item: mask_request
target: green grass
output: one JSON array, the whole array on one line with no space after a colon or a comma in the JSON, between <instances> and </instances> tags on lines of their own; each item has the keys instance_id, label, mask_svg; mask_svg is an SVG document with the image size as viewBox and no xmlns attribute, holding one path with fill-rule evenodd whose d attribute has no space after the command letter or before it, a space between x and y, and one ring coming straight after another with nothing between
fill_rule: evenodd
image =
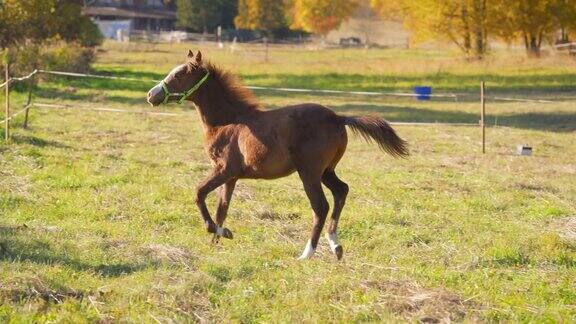
<instances>
[{"instance_id":1,"label":"green grass","mask_svg":"<svg viewBox=\"0 0 576 324\"><path fill-rule=\"evenodd\" d=\"M573 86L576 82L576 61L566 56L554 55L541 59L527 59L524 52L518 53L508 51L496 52L483 62L470 62L448 52L416 50L378 50L334 49L322 50L306 47L272 47L266 62L264 47L240 45L234 53L227 49L220 49L208 44L175 44L171 45L117 44L111 43L99 53L100 61L95 68L102 72L161 78L176 65L184 61L189 48L194 50L201 49L206 57L239 74L250 85L325 89L398 91L409 90L416 85L433 85L435 90L441 92L471 92L478 95L479 82L483 79L489 83L491 92L521 95L534 94L554 96L574 90Z\"/></svg>"},{"instance_id":2,"label":"green grass","mask_svg":"<svg viewBox=\"0 0 576 324\"><path fill-rule=\"evenodd\" d=\"M170 106L160 110L182 114L176 117L74 110L33 109L30 130L21 129L22 118L17 119L12 144L0 143L0 321L28 322L37 321L91 322L98 321L154 322L158 321L315 322L452 320L470 321L573 322L576 318L576 240L573 227L576 223L575 104L568 91L548 92L533 90L548 82L568 88L576 70L571 62L561 69L546 58L533 67L501 64L497 56L488 63L454 62L438 80L447 90L472 91L476 75L502 75L503 85L488 84L508 95L565 96L556 104L488 103L489 123L508 126L487 128L488 154L481 155L478 127L397 127L399 134L410 142L412 157L396 161L353 135L337 172L352 188L341 220L340 237L345 249L344 261L337 263L322 240L317 256L308 262L295 261L307 239L313 217L297 175L273 181L240 181L234 196L227 224L236 237L214 247L204 230L194 203L194 188L211 168L202 146L202 130L198 116L189 106ZM272 63L259 63L261 53L255 50L235 62L232 55L208 48L205 55L240 73L247 82L263 85L306 86L346 89L394 89L394 83L379 77L377 71L387 71L381 60L397 62L387 72L402 80L403 71L427 82L433 66L451 54L435 52L341 50L299 52L293 49L273 48ZM420 102L404 99L340 96L287 95L275 92L256 93L269 109L288 104L313 101L323 103L343 114L376 113L394 121L477 122L479 105L474 101L457 102L443 101ZM50 79L40 84L35 101L66 103L78 108L109 107L138 111L150 109L142 101L149 85L121 82ZM155 79L167 72L187 45L161 46L133 45L131 52L116 44L106 44L95 71ZM337 71L342 62L362 61L378 70ZM516 144L532 144L535 156L522 158L514 154ZM420 71L407 71L419 60L430 63ZM23 91L13 95L16 108L24 102ZM215 196L208 201L214 211Z\"/></svg>"}]
</instances>

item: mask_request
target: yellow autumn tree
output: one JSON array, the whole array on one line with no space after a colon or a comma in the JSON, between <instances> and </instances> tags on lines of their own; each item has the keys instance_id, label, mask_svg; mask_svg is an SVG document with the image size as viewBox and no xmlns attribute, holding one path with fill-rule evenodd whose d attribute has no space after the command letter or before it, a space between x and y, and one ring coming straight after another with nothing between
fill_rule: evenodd
<instances>
[{"instance_id":1,"label":"yellow autumn tree","mask_svg":"<svg viewBox=\"0 0 576 324\"><path fill-rule=\"evenodd\" d=\"M568 42L570 32L576 32L576 0L424 0L414 1L392 0L371 0L372 7L378 11L383 18L387 19L399 17L412 32L412 38L415 42L433 39L450 40L470 56L483 57L488 49L488 40L498 38L510 42L519 40L524 43L528 54L535 56L539 55L542 44L553 40L556 33L561 30L562 34L560 41Z\"/></svg>"},{"instance_id":2,"label":"yellow autumn tree","mask_svg":"<svg viewBox=\"0 0 576 324\"><path fill-rule=\"evenodd\" d=\"M560 30L564 31L562 36L567 42L568 38L567 32L575 26L574 21L576 21L576 3L572 0L519 0L511 2L503 1L498 1L498 9L495 13L500 21L506 22L505 27L497 30L501 37L508 40L513 39L522 39L529 56L539 56L543 43L549 40L552 41L555 34Z\"/></svg>"},{"instance_id":3,"label":"yellow autumn tree","mask_svg":"<svg viewBox=\"0 0 576 324\"><path fill-rule=\"evenodd\" d=\"M557 24L560 28L561 32L560 42L566 43L571 41L570 37L570 33L576 33L576 0L557 0L552 9Z\"/></svg>"},{"instance_id":4,"label":"yellow autumn tree","mask_svg":"<svg viewBox=\"0 0 576 324\"><path fill-rule=\"evenodd\" d=\"M293 14L291 27L323 35L339 27L342 22L347 20L351 16L358 4L356 0L294 0L292 12Z\"/></svg>"},{"instance_id":5,"label":"yellow autumn tree","mask_svg":"<svg viewBox=\"0 0 576 324\"><path fill-rule=\"evenodd\" d=\"M258 30L269 32L282 27L286 26L285 9L284 0L238 0L238 14L234 20L236 27L241 29Z\"/></svg>"},{"instance_id":6,"label":"yellow autumn tree","mask_svg":"<svg viewBox=\"0 0 576 324\"><path fill-rule=\"evenodd\" d=\"M403 11L406 7L405 2L400 0L370 0L370 6L383 18L393 20L401 20L403 16Z\"/></svg>"},{"instance_id":7,"label":"yellow autumn tree","mask_svg":"<svg viewBox=\"0 0 576 324\"><path fill-rule=\"evenodd\" d=\"M412 38L415 43L431 39L448 40L454 43L467 55L482 58L487 50L488 36L491 30L491 25L494 21L491 11L495 7L490 4L496 0L421 0L417 2L413 1L389 0L371 0L372 7L379 12L382 17L388 19L402 19L404 23L412 32Z\"/></svg>"}]
</instances>

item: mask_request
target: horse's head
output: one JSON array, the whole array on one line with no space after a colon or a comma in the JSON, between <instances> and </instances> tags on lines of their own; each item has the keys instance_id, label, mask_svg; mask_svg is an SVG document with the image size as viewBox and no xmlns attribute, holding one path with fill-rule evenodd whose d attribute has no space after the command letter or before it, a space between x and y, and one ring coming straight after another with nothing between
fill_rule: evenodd
<instances>
[{"instance_id":1,"label":"horse's head","mask_svg":"<svg viewBox=\"0 0 576 324\"><path fill-rule=\"evenodd\" d=\"M188 54L187 62L174 68L161 82L148 91L147 100L152 106L173 102L181 103L189 98L194 92L198 90L207 79L209 74L206 68L203 66L202 55L200 51L196 55L190 50Z\"/></svg>"}]
</instances>

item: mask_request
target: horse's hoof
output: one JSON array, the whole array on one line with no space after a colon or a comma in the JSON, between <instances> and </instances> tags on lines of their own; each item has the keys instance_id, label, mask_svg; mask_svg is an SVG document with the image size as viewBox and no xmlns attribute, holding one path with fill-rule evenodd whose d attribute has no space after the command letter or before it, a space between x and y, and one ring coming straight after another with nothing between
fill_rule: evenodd
<instances>
[{"instance_id":1,"label":"horse's hoof","mask_svg":"<svg viewBox=\"0 0 576 324\"><path fill-rule=\"evenodd\" d=\"M219 242L220 237L216 234L214 234L212 238L212 244L218 244Z\"/></svg>"},{"instance_id":2,"label":"horse's hoof","mask_svg":"<svg viewBox=\"0 0 576 324\"><path fill-rule=\"evenodd\" d=\"M224 228L223 227L221 236L228 239L233 239L233 234L228 228Z\"/></svg>"},{"instance_id":3,"label":"horse's hoof","mask_svg":"<svg viewBox=\"0 0 576 324\"><path fill-rule=\"evenodd\" d=\"M341 260L343 256L343 249L341 245L337 245L339 246L336 246L334 252L338 260Z\"/></svg>"},{"instance_id":4,"label":"horse's hoof","mask_svg":"<svg viewBox=\"0 0 576 324\"><path fill-rule=\"evenodd\" d=\"M229 239L233 239L233 235L231 231L229 229L221 227L218 227L216 231L215 235Z\"/></svg>"}]
</instances>

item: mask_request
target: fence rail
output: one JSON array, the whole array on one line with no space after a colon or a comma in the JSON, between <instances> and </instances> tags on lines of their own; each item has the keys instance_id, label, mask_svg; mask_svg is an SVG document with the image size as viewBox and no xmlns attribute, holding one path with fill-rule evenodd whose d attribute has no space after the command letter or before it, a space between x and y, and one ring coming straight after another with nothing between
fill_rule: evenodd
<instances>
[{"instance_id":1,"label":"fence rail","mask_svg":"<svg viewBox=\"0 0 576 324\"><path fill-rule=\"evenodd\" d=\"M107 112L127 113L147 115L156 116L169 116L173 117L180 116L184 116L188 114L176 113L171 113L150 111L140 110L131 110L111 108L86 107L76 107L69 105L63 105L40 103L35 103L30 106L41 108L49 108L66 109L83 110L87 110Z\"/></svg>"},{"instance_id":2,"label":"fence rail","mask_svg":"<svg viewBox=\"0 0 576 324\"><path fill-rule=\"evenodd\" d=\"M411 97L416 98L422 96L421 94L396 92L355 91L323 89L313 89L297 88L277 87L245 86L252 90L273 91L295 93L310 93L333 94L373 96ZM64 76L88 78L104 79L139 82L150 83L159 83L161 80L135 78L111 76L69 72L45 70L39 69L24 77L11 79L11 81L20 81L28 79L38 73L44 74ZM517 98L494 96L485 96L487 100L519 102L548 103L555 103L555 101L540 99ZM471 94L444 93L446 94L427 94L423 96L434 98L445 98L459 101L464 98L470 98ZM0 88L5 84L0 84Z\"/></svg>"},{"instance_id":3,"label":"fence rail","mask_svg":"<svg viewBox=\"0 0 576 324\"><path fill-rule=\"evenodd\" d=\"M5 121L10 121L14 119L17 116L23 113L30 108L36 105L32 104L29 104L31 105L26 105L25 107L18 111L14 113L13 113L7 118L0 121L0 124L7 122Z\"/></svg>"},{"instance_id":4,"label":"fence rail","mask_svg":"<svg viewBox=\"0 0 576 324\"><path fill-rule=\"evenodd\" d=\"M179 117L194 116L197 114L185 113L171 113L142 110L135 110L111 108L91 107L81 107L69 105L64 105L41 103L32 103L31 107L44 108L69 109L72 110L85 110L107 112L123 113L139 115L161 116L170 117ZM478 123L453 123L431 122L390 122L391 125L402 126L478 126Z\"/></svg>"},{"instance_id":5,"label":"fence rail","mask_svg":"<svg viewBox=\"0 0 576 324\"><path fill-rule=\"evenodd\" d=\"M119 80L128 81L156 83L161 81L159 80L144 79L134 78L120 77L100 75L69 72L58 71L42 70L36 70L40 73L54 75L65 76L76 77L91 78L104 79Z\"/></svg>"},{"instance_id":6,"label":"fence rail","mask_svg":"<svg viewBox=\"0 0 576 324\"><path fill-rule=\"evenodd\" d=\"M561 50L564 49L571 49L576 48L576 42L569 42L571 43L566 43L558 44L554 45L554 47Z\"/></svg>"},{"instance_id":7,"label":"fence rail","mask_svg":"<svg viewBox=\"0 0 576 324\"><path fill-rule=\"evenodd\" d=\"M31 107L45 108L70 109L73 106L42 103L32 103L32 95L33 87L31 82L29 90L28 101L22 109L12 114L9 113L9 92L10 84L14 82L19 82L32 79L35 75L40 74L73 77L116 80L133 82L154 83L161 82L158 80L124 77L57 71L53 71L40 69L36 69L26 76L10 78L7 71L6 77L6 81L0 85L0 89L7 86L6 93L6 112L5 119L0 122L6 124L6 140L9 140L9 121L26 111L26 115L24 125L26 127L28 123L28 113ZM428 126L432 125L441 126L480 126L482 130L482 140L483 152L485 145L485 104L486 100L517 102L530 102L544 104L555 103L555 101L540 99L514 98L500 97L496 96L492 97L485 96L484 89L484 81L481 85L480 101L481 103L480 123L440 123L418 122L392 122L393 125L416 126ZM275 91L291 93L310 93L376 96L417 97L422 95L412 93L392 92L348 91L340 90L318 89L285 88L252 86L248 86L248 89L264 91ZM143 114L153 116L182 116L183 114L146 111L134 111L121 109L105 108L83 108L75 108L75 109L108 112ZM468 95L449 93L447 94L433 94L425 95L433 98L447 98L457 101Z\"/></svg>"},{"instance_id":8,"label":"fence rail","mask_svg":"<svg viewBox=\"0 0 576 324\"><path fill-rule=\"evenodd\" d=\"M27 75L22 77L14 77L10 78L6 81L0 84L0 89L13 82L19 81L23 81L27 80L31 78L38 73L42 71L40 70L34 70L34 71Z\"/></svg>"}]
</instances>

